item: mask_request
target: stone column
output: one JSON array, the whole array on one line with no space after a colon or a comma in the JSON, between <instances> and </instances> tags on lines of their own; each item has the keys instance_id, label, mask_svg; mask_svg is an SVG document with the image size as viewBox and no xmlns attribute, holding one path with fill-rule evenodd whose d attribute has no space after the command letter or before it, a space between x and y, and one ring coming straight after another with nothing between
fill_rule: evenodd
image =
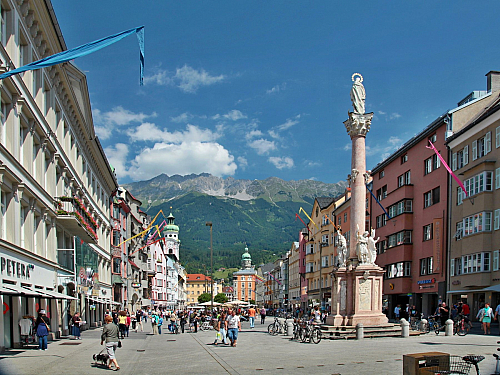
<instances>
[{"instance_id":1,"label":"stone column","mask_svg":"<svg viewBox=\"0 0 500 375\"><path fill-rule=\"evenodd\" d=\"M12 323L13 329L12 344L14 348L19 348L21 339L20 338L20 332L19 321L22 317L21 310L21 296L12 296Z\"/></svg>"},{"instance_id":2,"label":"stone column","mask_svg":"<svg viewBox=\"0 0 500 375\"><path fill-rule=\"evenodd\" d=\"M366 199L366 184L365 179L366 167L365 144L365 138L371 126L371 121L373 117L373 113L363 114L359 114L348 112L349 118L344 124L352 142L352 153L350 181L351 192L350 223L350 243L349 258L357 263L356 246L357 243L356 236L358 229L361 235L365 231L366 209L365 203Z\"/></svg>"},{"instance_id":3,"label":"stone column","mask_svg":"<svg viewBox=\"0 0 500 375\"><path fill-rule=\"evenodd\" d=\"M0 304L2 308L2 314L0 314L0 327L2 327L2 331L3 333L4 325L4 316L3 312L4 308L3 301L4 296L2 295L0 295ZM0 353L4 352L5 350L5 344L4 333L0 334Z\"/></svg>"},{"instance_id":4,"label":"stone column","mask_svg":"<svg viewBox=\"0 0 500 375\"><path fill-rule=\"evenodd\" d=\"M59 326L59 316L60 312L59 309L59 305L57 301L57 299L49 299L51 315L50 319L51 331L51 332L54 336L53 339L56 339L60 337L61 333Z\"/></svg>"}]
</instances>

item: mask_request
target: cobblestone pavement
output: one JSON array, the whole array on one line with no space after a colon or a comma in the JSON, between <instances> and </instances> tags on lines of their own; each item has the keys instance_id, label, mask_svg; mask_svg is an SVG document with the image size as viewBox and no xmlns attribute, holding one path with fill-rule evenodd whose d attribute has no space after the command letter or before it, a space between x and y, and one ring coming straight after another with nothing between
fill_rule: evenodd
<instances>
[{"instance_id":1,"label":"cobblestone pavement","mask_svg":"<svg viewBox=\"0 0 500 375\"><path fill-rule=\"evenodd\" d=\"M117 350L117 358L121 367L120 374L162 374L166 373L185 374L387 374L402 374L402 354L438 351L456 355L479 354L487 357L480 365L482 374L494 373L495 361L492 355L496 350L500 336L496 335L486 336L478 334L470 334L464 337L429 334L417 337L404 338L385 338L357 340L323 340L319 345L292 342L285 336L269 336L265 330L266 325L256 324L256 329L249 329L248 323L243 323L243 330L239 335L237 348L220 345L214 346L215 332L211 331L176 335L165 333L155 336L148 332L130 333L130 337L123 340L123 348ZM101 350L99 329L83 332L81 341L63 339L49 343L48 351L28 350L10 350L0 355L0 374L13 375L36 374L102 374L110 371L94 365L92 356Z\"/></svg>"}]
</instances>

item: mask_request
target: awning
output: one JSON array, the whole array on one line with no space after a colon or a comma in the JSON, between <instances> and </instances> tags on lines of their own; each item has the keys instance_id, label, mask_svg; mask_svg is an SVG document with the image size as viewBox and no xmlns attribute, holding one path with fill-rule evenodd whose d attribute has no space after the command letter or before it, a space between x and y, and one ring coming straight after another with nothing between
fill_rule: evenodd
<instances>
[{"instance_id":1,"label":"awning","mask_svg":"<svg viewBox=\"0 0 500 375\"><path fill-rule=\"evenodd\" d=\"M463 294L473 292L483 292L487 289L485 288L483 289L477 289L463 290L459 290L447 291L447 294Z\"/></svg>"},{"instance_id":2,"label":"awning","mask_svg":"<svg viewBox=\"0 0 500 375\"><path fill-rule=\"evenodd\" d=\"M122 284L124 283L122 278L120 277L122 276L116 275L112 275L112 284Z\"/></svg>"},{"instance_id":3,"label":"awning","mask_svg":"<svg viewBox=\"0 0 500 375\"><path fill-rule=\"evenodd\" d=\"M54 291L45 289L41 290L43 289L37 290L36 288L34 291L48 295L49 297L59 299L63 299L76 300L77 298L67 295Z\"/></svg>"},{"instance_id":4,"label":"awning","mask_svg":"<svg viewBox=\"0 0 500 375\"><path fill-rule=\"evenodd\" d=\"M482 290L485 291L500 292L500 284L496 284L498 285L495 285L488 287Z\"/></svg>"},{"instance_id":5,"label":"awning","mask_svg":"<svg viewBox=\"0 0 500 375\"><path fill-rule=\"evenodd\" d=\"M10 289L7 289L0 286L0 294L16 294L16 292Z\"/></svg>"},{"instance_id":6,"label":"awning","mask_svg":"<svg viewBox=\"0 0 500 375\"><path fill-rule=\"evenodd\" d=\"M30 289L19 286L15 284L4 284L6 283L2 284L2 288L6 289L11 290L16 293L12 293L12 294L16 294L34 296L39 296L44 297L43 293L39 293Z\"/></svg>"}]
</instances>

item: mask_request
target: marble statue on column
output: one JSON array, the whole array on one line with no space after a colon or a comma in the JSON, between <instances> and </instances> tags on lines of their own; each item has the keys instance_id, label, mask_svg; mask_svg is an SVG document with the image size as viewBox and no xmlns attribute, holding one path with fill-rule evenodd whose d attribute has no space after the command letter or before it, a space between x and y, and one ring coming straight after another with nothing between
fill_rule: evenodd
<instances>
[{"instance_id":1,"label":"marble statue on column","mask_svg":"<svg viewBox=\"0 0 500 375\"><path fill-rule=\"evenodd\" d=\"M362 83L364 78L358 73L354 73L352 76L352 81L354 82L351 89L350 95L355 114L365 114L365 100L366 96L365 89Z\"/></svg>"},{"instance_id":2,"label":"marble statue on column","mask_svg":"<svg viewBox=\"0 0 500 375\"><path fill-rule=\"evenodd\" d=\"M345 238L337 228L338 239L339 243L338 250L338 266L340 267L344 267L346 266L347 258L347 242Z\"/></svg>"},{"instance_id":3,"label":"marble statue on column","mask_svg":"<svg viewBox=\"0 0 500 375\"><path fill-rule=\"evenodd\" d=\"M368 249L368 241L369 235L367 231L365 231L362 235L359 230L359 226L358 225L358 230L356 234L357 243L356 246L356 254L358 258L360 264L370 264L370 260L371 256Z\"/></svg>"},{"instance_id":4,"label":"marble statue on column","mask_svg":"<svg viewBox=\"0 0 500 375\"><path fill-rule=\"evenodd\" d=\"M370 237L368 237L368 249L370 257L370 264L376 265L375 264L375 263L377 255L376 243L378 242L380 238L375 239L375 229L373 229L372 228Z\"/></svg>"}]
</instances>

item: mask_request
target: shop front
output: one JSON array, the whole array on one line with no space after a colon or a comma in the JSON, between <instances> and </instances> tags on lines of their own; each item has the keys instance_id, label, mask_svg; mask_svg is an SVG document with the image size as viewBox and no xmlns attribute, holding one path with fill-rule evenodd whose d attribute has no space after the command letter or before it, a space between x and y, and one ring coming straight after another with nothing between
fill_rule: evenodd
<instances>
[{"instance_id":1,"label":"shop front","mask_svg":"<svg viewBox=\"0 0 500 375\"><path fill-rule=\"evenodd\" d=\"M61 316L67 305L67 301L72 297L59 292L57 273L59 269L58 265L35 255L22 253L14 249L2 248L0 254L0 297L4 312L0 316L0 325L3 329L3 334L0 335L0 350L19 347L23 339L19 325L20 319L30 319L33 324L40 309L45 309L51 323L51 334L48 339L53 339L59 337L61 333Z\"/></svg>"}]
</instances>

